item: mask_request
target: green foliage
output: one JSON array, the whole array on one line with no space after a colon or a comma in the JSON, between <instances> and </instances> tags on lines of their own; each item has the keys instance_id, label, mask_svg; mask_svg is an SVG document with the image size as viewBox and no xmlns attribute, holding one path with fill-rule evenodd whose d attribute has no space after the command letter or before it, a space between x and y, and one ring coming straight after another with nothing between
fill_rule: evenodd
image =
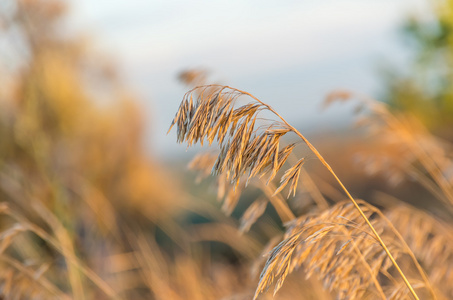
<instances>
[{"instance_id":1,"label":"green foliage","mask_svg":"<svg viewBox=\"0 0 453 300\"><path fill-rule=\"evenodd\" d=\"M385 99L394 109L410 112L420 119L431 129L449 138L453 138L451 131L453 127L453 8L453 1L449 0L437 1L433 11L433 18L428 20L415 17L408 19L402 29L403 35L413 51L412 64L407 75L399 74L393 70L387 73L385 77L387 89Z\"/></svg>"}]
</instances>

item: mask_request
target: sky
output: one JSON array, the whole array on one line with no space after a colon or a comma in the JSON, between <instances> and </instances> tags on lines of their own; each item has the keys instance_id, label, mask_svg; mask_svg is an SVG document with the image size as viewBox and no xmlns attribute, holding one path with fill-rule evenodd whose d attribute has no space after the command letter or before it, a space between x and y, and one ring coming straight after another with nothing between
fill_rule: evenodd
<instances>
[{"instance_id":1,"label":"sky","mask_svg":"<svg viewBox=\"0 0 453 300\"><path fill-rule=\"evenodd\" d=\"M339 121L350 117L351 105L338 106L326 111L321 111L320 106L326 95L333 90L345 89L374 97L378 95L383 83L378 71L383 63L392 65L395 69L404 69L408 63L409 52L402 40L398 30L409 14L423 14L430 7L425 0L350 0L284 1L232 0L228 1L122 0L71 0L70 19L78 31L90 35L95 47L116 61L126 81L136 93L145 114L147 127L146 145L153 154L165 158L175 156L185 151L185 146L175 144L175 133L166 134L169 125L187 88L177 80L179 72L189 69L200 68L208 71L210 80L250 92L277 110L291 123L304 131L328 129L336 126Z\"/></svg>"}]
</instances>

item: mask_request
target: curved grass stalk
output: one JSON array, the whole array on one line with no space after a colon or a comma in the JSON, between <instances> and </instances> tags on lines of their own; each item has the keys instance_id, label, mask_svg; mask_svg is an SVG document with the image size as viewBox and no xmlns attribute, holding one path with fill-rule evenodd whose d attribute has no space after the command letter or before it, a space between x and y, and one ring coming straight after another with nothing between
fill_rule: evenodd
<instances>
[{"instance_id":1,"label":"curved grass stalk","mask_svg":"<svg viewBox=\"0 0 453 300\"><path fill-rule=\"evenodd\" d=\"M418 261L413 252L401 234L383 212L367 202L362 200L357 200L358 204L361 204L365 206L370 210L378 215L382 219L395 235L402 244L405 249L407 254L409 255L421 277L433 300L437 300L438 298L434 290L433 286L429 280L427 274ZM312 181L310 177L307 172L305 180L308 180L313 193L319 197L323 201L318 201L318 205L321 204L327 203L319 190L316 186ZM377 287L376 282L376 278L372 278L380 294L382 290L381 287ZM418 171L415 167L414 172ZM327 208L319 206L322 209ZM357 248L354 243L353 245L356 249ZM304 184L307 186L307 183ZM428 181L428 179L425 180Z\"/></svg>"},{"instance_id":2,"label":"curved grass stalk","mask_svg":"<svg viewBox=\"0 0 453 300\"><path fill-rule=\"evenodd\" d=\"M178 123L178 142L186 141L189 146L198 142L202 144L205 137L211 145L216 137L221 147L221 153L213 168L213 173L218 174L226 170L228 178L234 183L238 184L240 176L245 173L245 169L250 168L249 178L261 173L265 174L272 170L272 179L285 161L280 165L279 154L279 138L290 131L296 134L309 148L334 178L364 220L402 278L414 299L420 300L415 291L386 245L363 211L331 167L314 146L309 142L307 138L291 125L276 111L270 106L249 93L244 91L227 86L213 85L207 85L202 87L197 87L187 92L183 101L170 127L169 132L173 126ZM257 112L266 109L281 120L280 127L275 129L270 127L259 136L253 136ZM297 164L288 170L283 177L278 192L291 181L290 193L295 191L304 159L302 158ZM244 95L248 96L259 104L248 104L234 110L234 104L239 97ZM191 93L198 89L203 89L196 103L194 103ZM214 90L207 99L202 98L205 90ZM229 140L225 140L227 135L231 136Z\"/></svg>"},{"instance_id":3,"label":"curved grass stalk","mask_svg":"<svg viewBox=\"0 0 453 300\"><path fill-rule=\"evenodd\" d=\"M436 300L438 299L435 292L433 287L429 280L427 275L423 268L422 268L415 255L401 234L396 228L390 220L378 209L368 203L364 201L358 201L362 204L375 213L378 214L381 219L384 220L387 225L397 237L400 241L416 267L422 278L433 299Z\"/></svg>"},{"instance_id":4,"label":"curved grass stalk","mask_svg":"<svg viewBox=\"0 0 453 300\"><path fill-rule=\"evenodd\" d=\"M369 264L367 262L362 253L358 247L355 242L351 236L351 243L355 252L366 269L370 274L371 279L376 288L379 295L382 299L386 300L386 297L381 285L379 283ZM345 235L347 235L350 237L349 233L345 229Z\"/></svg>"}]
</instances>

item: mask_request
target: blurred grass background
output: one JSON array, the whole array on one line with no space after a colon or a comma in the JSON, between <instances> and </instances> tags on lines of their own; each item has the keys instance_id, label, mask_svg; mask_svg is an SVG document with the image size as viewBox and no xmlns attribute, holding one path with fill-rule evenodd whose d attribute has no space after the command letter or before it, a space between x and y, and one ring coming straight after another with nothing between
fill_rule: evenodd
<instances>
[{"instance_id":1,"label":"blurred grass background","mask_svg":"<svg viewBox=\"0 0 453 300\"><path fill-rule=\"evenodd\" d=\"M266 246L282 233L283 225L270 205L261 220L247 233L240 233L238 219L247 207L262 192L253 188L245 192L232 216L226 216L220 211L211 179L195 185L193 173L182 173L187 157L153 155L149 148L147 117L138 96L126 82L116 62L93 48L90 40L69 30L65 22L71 6L61 0L11 0L0 3L0 264L0 295L5 299L249 299L253 295ZM409 17L404 21L400 38L407 41L411 60L405 70L388 66L381 70L382 85L377 97L388 103L395 113L409 115L449 145L453 139L453 94L452 90L453 50L453 1L433 2L433 15L427 20ZM368 168L372 163L360 157L386 157L388 161L398 160L402 153L377 140L359 130L352 130L345 125L335 132L312 130L314 141L356 197L372 200L377 191L388 193L451 221L451 214L420 185L398 173L398 165L389 175L387 167ZM292 275L276 299L334 299L316 279L303 280L303 271ZM182 64L180 90L184 91L197 80L213 81L202 68L185 70ZM333 203L337 193L324 172L310 165L315 178L324 183ZM300 214L310 211L312 204L301 196L289 201L292 208ZM182 94L176 99L164 99L176 108ZM453 178L453 166L446 166L448 178ZM364 176L367 170L375 176ZM162 113L156 109L154 117ZM173 134L167 137L173 142Z\"/></svg>"}]
</instances>

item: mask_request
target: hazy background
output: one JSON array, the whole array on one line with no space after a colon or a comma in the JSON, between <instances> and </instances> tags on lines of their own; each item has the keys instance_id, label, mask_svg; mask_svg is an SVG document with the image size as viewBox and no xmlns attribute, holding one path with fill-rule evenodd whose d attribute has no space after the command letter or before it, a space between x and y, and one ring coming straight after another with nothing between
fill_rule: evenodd
<instances>
[{"instance_id":1,"label":"hazy background","mask_svg":"<svg viewBox=\"0 0 453 300\"><path fill-rule=\"evenodd\" d=\"M401 25L410 16L429 17L430 7L428 2L423 0L381 1L336 0L314 1L281 1L277 2L249 1L164 1L78 0L70 1L69 24L78 32L90 36L99 50L112 58L125 73L121 74L138 95L145 111L147 126L147 147L156 154L167 158L182 154L186 146L176 146L174 134L166 135L169 124L187 88L176 79L180 71L193 68L200 68L208 71L213 82L218 82L248 91L277 109L290 122L305 129L332 129L350 110L346 104L321 113L320 103L329 91L339 88L347 89L378 98L382 84L382 77L378 70L387 65L399 70L404 70L410 57L410 52L401 35Z\"/></svg>"}]
</instances>

